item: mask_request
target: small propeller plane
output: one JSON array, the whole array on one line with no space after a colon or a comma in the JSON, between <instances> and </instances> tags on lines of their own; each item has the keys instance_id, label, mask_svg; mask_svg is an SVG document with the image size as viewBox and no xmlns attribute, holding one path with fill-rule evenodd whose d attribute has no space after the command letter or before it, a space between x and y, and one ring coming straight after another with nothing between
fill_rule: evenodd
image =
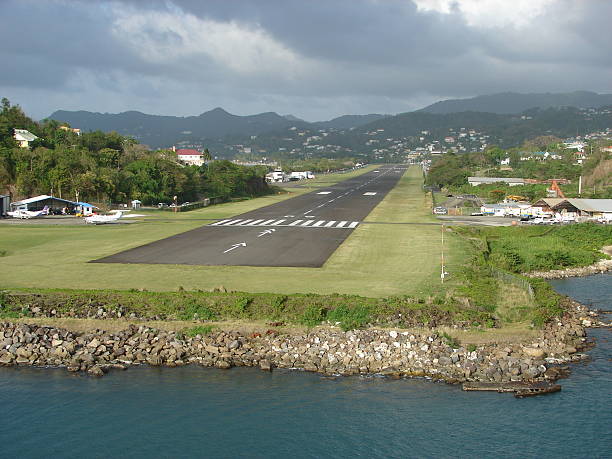
<instances>
[{"instance_id":1,"label":"small propeller plane","mask_svg":"<svg viewBox=\"0 0 612 459\"><path fill-rule=\"evenodd\" d=\"M49 207L45 206L42 210L38 211L31 211L20 209L13 211L7 213L10 217L24 219L28 219L41 217L45 216L49 214Z\"/></svg>"},{"instance_id":2,"label":"small propeller plane","mask_svg":"<svg viewBox=\"0 0 612 459\"><path fill-rule=\"evenodd\" d=\"M124 211L119 210L115 211L110 211L113 213L110 215L94 215L84 218L86 224L97 224L95 225L104 224L109 224L116 223L123 215Z\"/></svg>"}]
</instances>

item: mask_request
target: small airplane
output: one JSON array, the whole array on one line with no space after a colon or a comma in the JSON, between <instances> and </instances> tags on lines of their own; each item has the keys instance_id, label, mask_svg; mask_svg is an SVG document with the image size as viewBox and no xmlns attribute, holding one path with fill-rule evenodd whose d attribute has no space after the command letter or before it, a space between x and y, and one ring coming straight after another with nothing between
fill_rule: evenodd
<instances>
[{"instance_id":1,"label":"small airplane","mask_svg":"<svg viewBox=\"0 0 612 459\"><path fill-rule=\"evenodd\" d=\"M31 211L20 209L10 212L6 212L10 217L24 219L28 219L41 217L49 214L49 207L45 206L42 210L38 211Z\"/></svg>"},{"instance_id":2,"label":"small airplane","mask_svg":"<svg viewBox=\"0 0 612 459\"><path fill-rule=\"evenodd\" d=\"M116 223L123 215L124 211L119 210L115 211L110 211L113 213L110 215L94 215L84 218L86 224L97 224L95 225L103 224L107 224Z\"/></svg>"}]
</instances>

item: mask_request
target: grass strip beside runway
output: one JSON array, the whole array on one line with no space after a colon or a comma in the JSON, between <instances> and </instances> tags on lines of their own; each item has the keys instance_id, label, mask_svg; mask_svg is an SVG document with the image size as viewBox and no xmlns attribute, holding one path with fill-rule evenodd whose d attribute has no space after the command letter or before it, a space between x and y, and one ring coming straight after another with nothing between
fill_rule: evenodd
<instances>
[{"instance_id":1,"label":"grass strip beside runway","mask_svg":"<svg viewBox=\"0 0 612 459\"><path fill-rule=\"evenodd\" d=\"M248 201L225 204L183 214L169 214L166 220L138 224L91 227L7 225L0 228L0 253L6 252L0 259L0 288L146 289L152 291L175 291L180 287L189 290L207 290L221 286L229 290L252 292L346 294L380 297L392 295L419 295L440 290L439 270L441 227L425 225L360 225L322 268L289 268L212 266L92 264L88 261L198 227L202 218L225 218L282 200L286 196L276 195ZM421 188L422 180L420 168L414 167L409 169L399 183L365 220L387 222L400 221L431 222L429 203ZM447 239L450 272L462 262L461 242L450 235ZM364 169L354 173L342 174L332 179L340 181L368 171ZM333 177L329 175L324 177L326 183Z\"/></svg>"}]
</instances>

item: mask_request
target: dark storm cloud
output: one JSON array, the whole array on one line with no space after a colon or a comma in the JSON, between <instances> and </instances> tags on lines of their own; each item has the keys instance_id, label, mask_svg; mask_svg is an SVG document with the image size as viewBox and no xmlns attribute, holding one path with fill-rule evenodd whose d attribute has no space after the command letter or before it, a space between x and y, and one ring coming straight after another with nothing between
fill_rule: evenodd
<instances>
[{"instance_id":1,"label":"dark storm cloud","mask_svg":"<svg viewBox=\"0 0 612 459\"><path fill-rule=\"evenodd\" d=\"M526 0L518 3L497 1L498 10L487 3L474 10L474 0L460 0L447 11L424 0L368 0L302 1L292 0L173 1L157 2L130 0L106 2L53 0L31 1L8 0L0 3L0 15L9 19L0 30L0 60L12 63L0 75L0 93L40 117L58 108L116 111L132 109L169 114L193 114L219 105L241 114L271 110L312 118L326 118L346 112L394 112L411 110L440 97L457 97L510 90L523 91L612 90L612 54L608 50L612 35L607 23L612 14L612 1L542 0L542 9L533 9Z\"/></svg>"}]
</instances>

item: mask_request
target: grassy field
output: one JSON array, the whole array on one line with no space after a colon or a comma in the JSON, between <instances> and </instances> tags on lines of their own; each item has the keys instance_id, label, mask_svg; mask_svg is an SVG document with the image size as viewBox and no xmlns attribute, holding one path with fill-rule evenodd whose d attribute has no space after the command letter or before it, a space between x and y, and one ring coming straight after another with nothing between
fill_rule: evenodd
<instances>
[{"instance_id":1,"label":"grassy field","mask_svg":"<svg viewBox=\"0 0 612 459\"><path fill-rule=\"evenodd\" d=\"M160 265L88 264L92 260L194 228L204 223L202 219L225 218L279 201L308 191L308 189L292 189L292 195L282 194L246 201L220 205L183 214L153 212L156 217L139 224L99 226L0 225L0 275L0 287L5 288L147 289L153 291L173 291L181 287L188 290L206 290L222 286L229 290L254 292L303 293L342 293L376 297L395 295L426 295L439 289L441 226L430 224L435 222L430 213L428 200L421 190L422 179L420 169L413 167L407 171L399 183L369 216L333 255L322 268L284 268ZM464 260L462 241L450 234L446 238L448 254L448 271L452 274ZM308 184L315 187L321 182L327 185L366 172L366 169L345 174L323 176Z\"/></svg>"}]
</instances>

